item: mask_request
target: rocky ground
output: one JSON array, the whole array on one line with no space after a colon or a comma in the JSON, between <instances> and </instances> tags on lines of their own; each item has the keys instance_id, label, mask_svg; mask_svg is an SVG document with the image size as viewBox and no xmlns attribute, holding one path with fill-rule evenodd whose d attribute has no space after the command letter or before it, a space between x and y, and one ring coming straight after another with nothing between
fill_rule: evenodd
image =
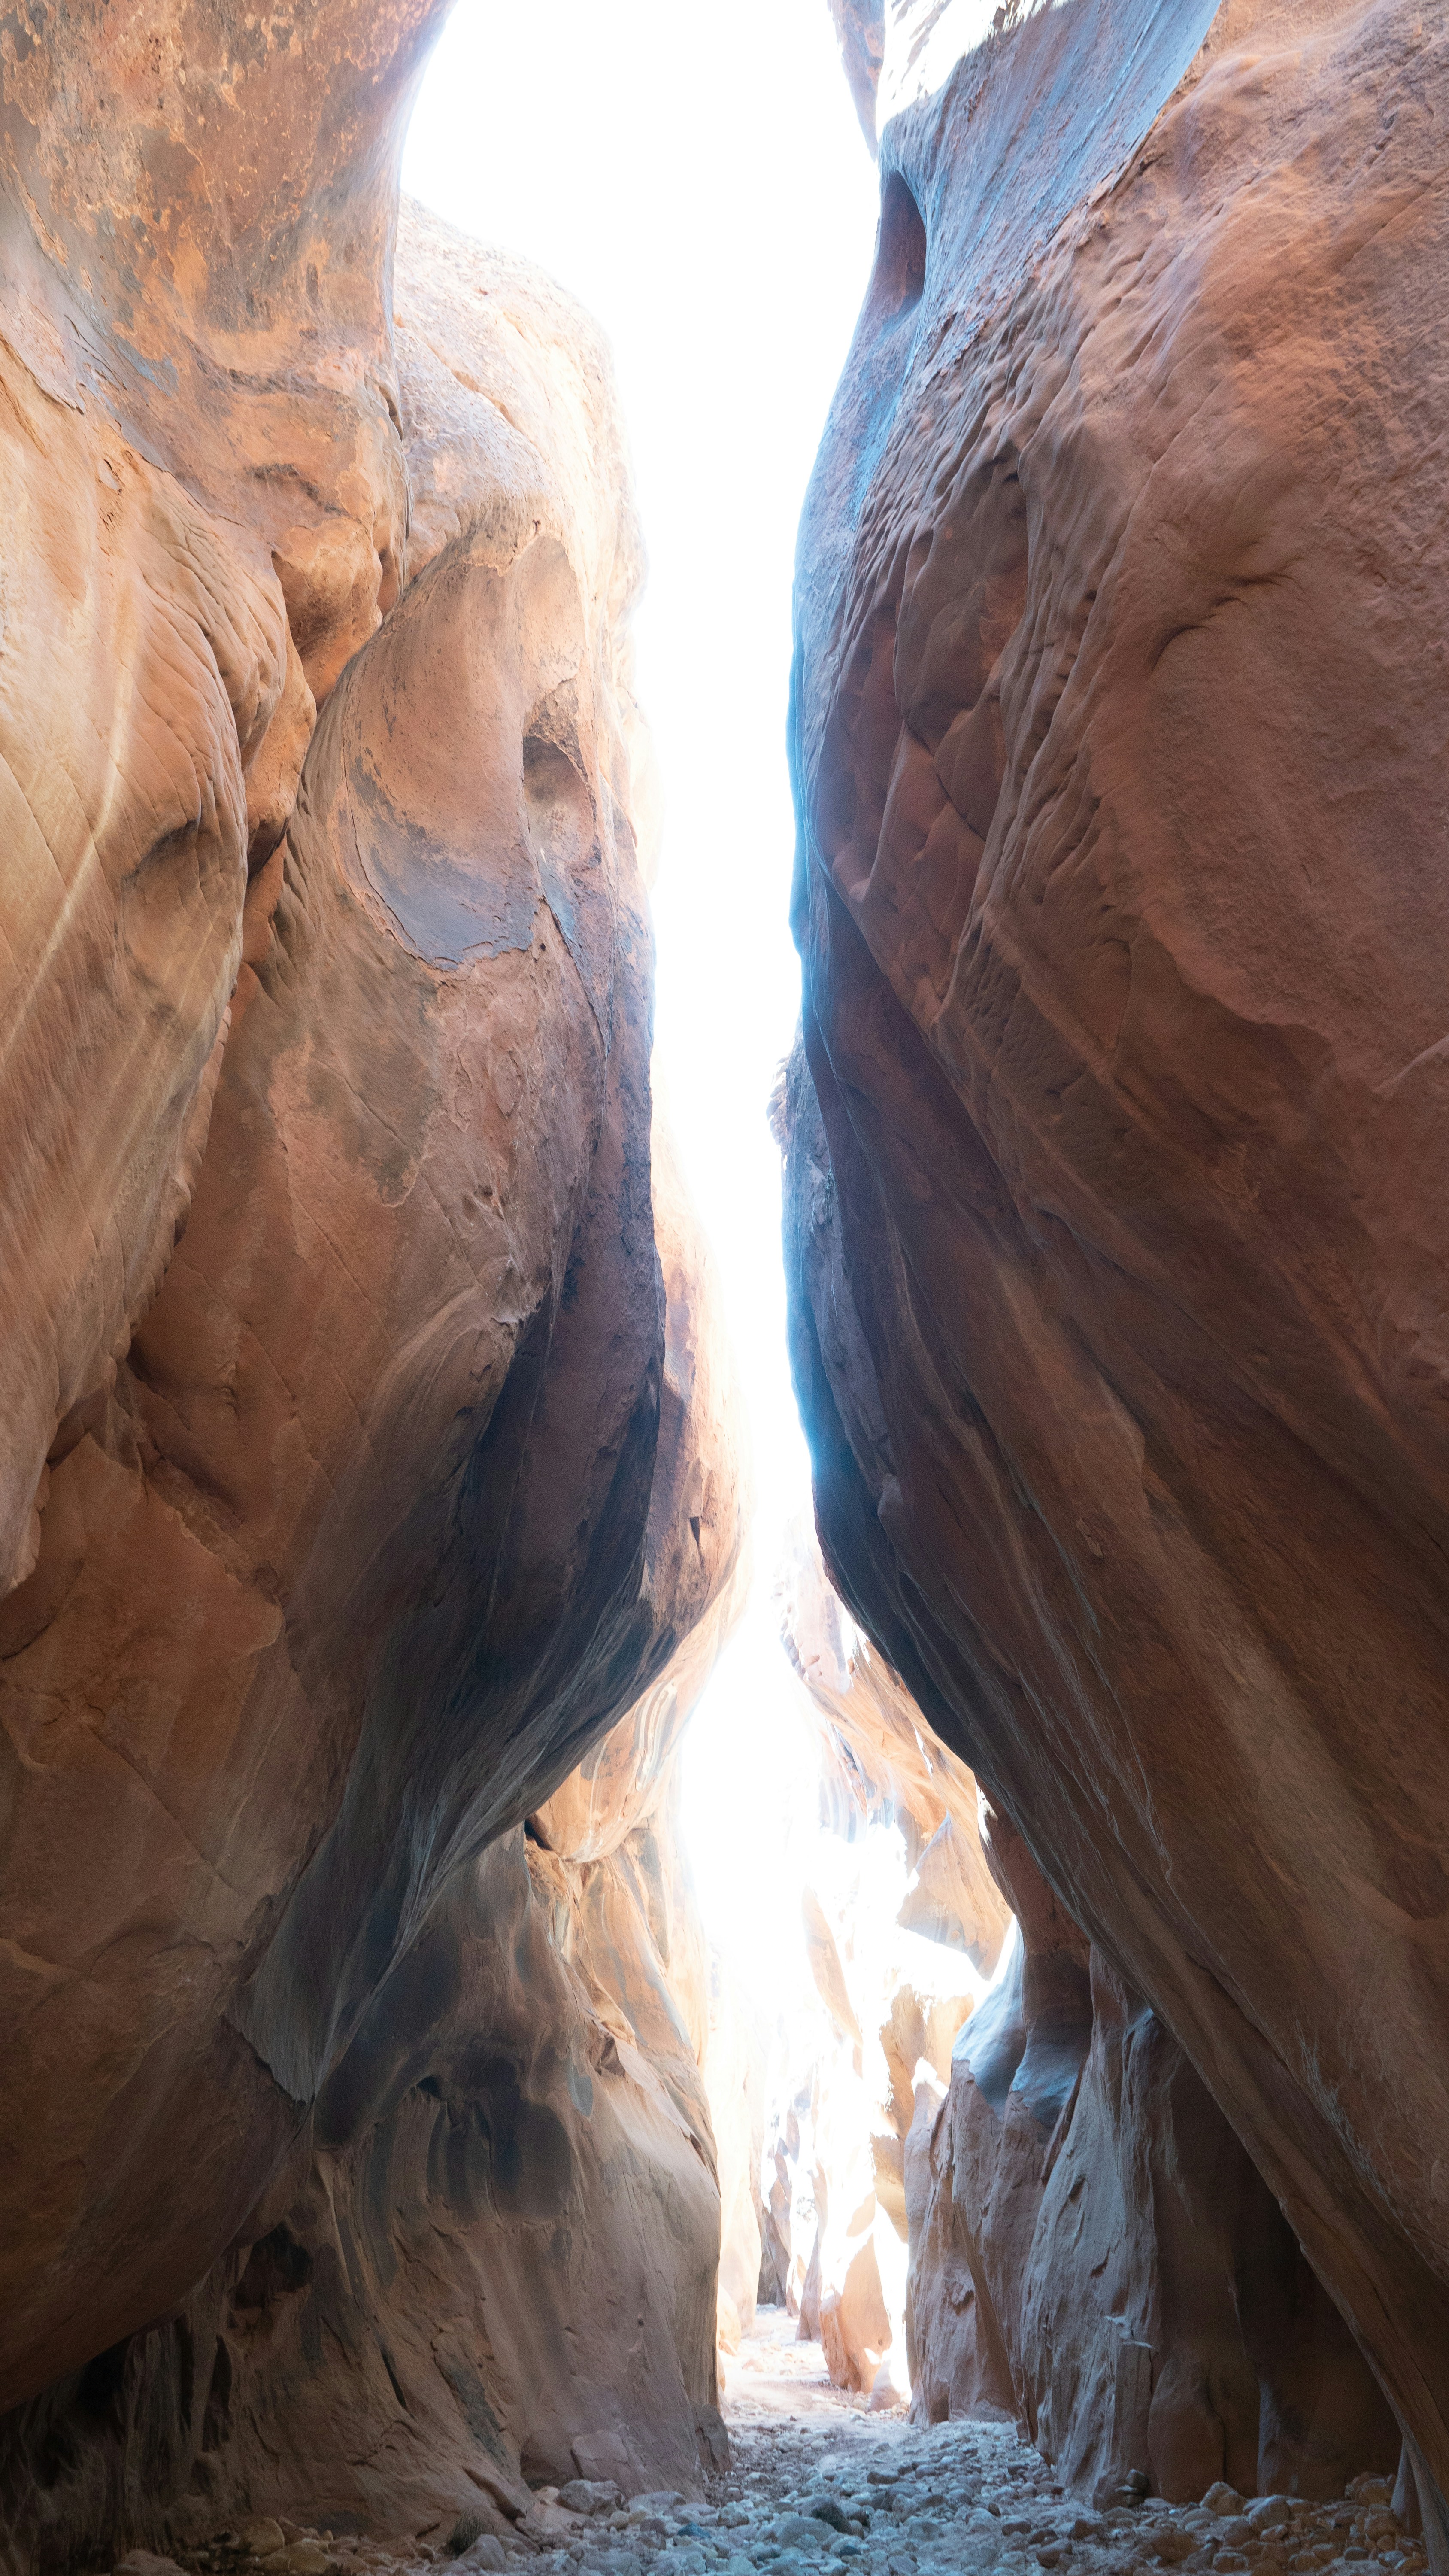
<instances>
[{"instance_id":1,"label":"rocky ground","mask_svg":"<svg viewBox=\"0 0 1449 2576\"><path fill-rule=\"evenodd\" d=\"M1220 2484L1194 2505L1171 2505L1127 2492L1099 2510L1064 2492L1047 2463L1006 2425L965 2419L920 2430L898 2409L882 2412L829 2386L818 2346L795 2344L793 2322L768 2310L727 2368L724 2407L733 2459L702 2500L665 2492L626 2499L603 2481L542 2489L525 2521L509 2539L473 2538L467 2525L410 2537L351 2536L258 2520L183 2555L188 2576L431 2576L435 2569L473 2576L529 2567L540 2576L782 2576L946 2576L1036 2576L1037 2569L1112 2576L1164 2567L1224 2576L1376 2576L1379 2568L1419 2576L1426 2554L1391 2513L1389 2481L1363 2475L1334 2503L1279 2497L1245 2500ZM120 2563L115 2576L179 2576L179 2563L137 2552Z\"/></svg>"}]
</instances>

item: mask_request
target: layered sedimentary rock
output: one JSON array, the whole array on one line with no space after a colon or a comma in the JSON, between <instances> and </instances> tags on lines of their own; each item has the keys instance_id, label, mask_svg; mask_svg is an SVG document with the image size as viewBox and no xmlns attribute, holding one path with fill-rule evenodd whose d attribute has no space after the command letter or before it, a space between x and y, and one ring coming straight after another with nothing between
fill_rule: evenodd
<instances>
[{"instance_id":1,"label":"layered sedimentary rock","mask_svg":"<svg viewBox=\"0 0 1449 2576\"><path fill-rule=\"evenodd\" d=\"M307 26L87 7L7 42L5 780L3 1074L0 1708L5 1782L0 1991L7 2075L0 2171L0 2403L8 2406L5 2520L23 2564L155 2528L200 2456L197 2504L317 2499L371 2515L451 2497L597 2453L694 2476L711 2399L718 2196L696 2049L659 1998L675 1897L654 1811L670 1745L709 1665L738 1567L742 1501L724 1365L692 1227L650 1145L650 944L635 823L651 794L626 632L641 561L606 353L596 330L545 281L410 216L393 277L397 144L433 10L333 7ZM598 2344L561 2363L562 2317L577 2300L599 2319ZM561 1784L629 1709L627 1740L581 1790ZM555 2307L521 2286L560 2244Z\"/></svg>"},{"instance_id":2,"label":"layered sedimentary rock","mask_svg":"<svg viewBox=\"0 0 1449 2576\"><path fill-rule=\"evenodd\" d=\"M1449 103L1449 29L1414 0L1097 1L990 16L962 5L916 16L915 101L884 123L878 262L804 514L793 722L807 1069L795 1075L790 1229L795 1355L830 1572L937 1730L973 1766L1104 1963L1131 2029L1143 1997L1224 2114L1354 2332L1413 2441L1430 2522L1449 2473L1445 1806L1444 1118L1444 519L1438 450L1446 244L1440 140Z\"/></svg>"}]
</instances>

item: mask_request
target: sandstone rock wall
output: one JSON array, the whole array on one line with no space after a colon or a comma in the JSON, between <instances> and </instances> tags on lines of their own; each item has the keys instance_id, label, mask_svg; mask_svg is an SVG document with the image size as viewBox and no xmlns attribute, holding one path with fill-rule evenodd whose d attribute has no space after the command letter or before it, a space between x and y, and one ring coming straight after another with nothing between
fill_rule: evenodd
<instances>
[{"instance_id":1,"label":"sandstone rock wall","mask_svg":"<svg viewBox=\"0 0 1449 2576\"><path fill-rule=\"evenodd\" d=\"M761 2180L764 2143L767 2048L752 2002L717 1951L711 1959L708 2029L702 2067L715 2143L721 2200L717 2340L722 2351L734 2353L754 2326L763 2259Z\"/></svg>"},{"instance_id":2,"label":"sandstone rock wall","mask_svg":"<svg viewBox=\"0 0 1449 2576\"><path fill-rule=\"evenodd\" d=\"M319 2100L309 2133L235 2244L167 2324L134 2335L14 2413L0 2449L0 2519L13 2565L64 2566L133 2538L179 2547L259 2513L397 2538L447 2528L462 2511L496 2534L531 2527L531 2485L607 2476L627 2490L697 2484L720 2450L714 2353L721 2208L698 2030L702 1941L680 1864L668 1771L643 1796L632 1774L620 1807L644 1807L603 1858L577 1859L517 1827L456 1873ZM624 1720L611 1747L617 1779L642 1731Z\"/></svg>"},{"instance_id":3,"label":"sandstone rock wall","mask_svg":"<svg viewBox=\"0 0 1449 2576\"><path fill-rule=\"evenodd\" d=\"M606 351L589 320L546 282L405 213L394 267L400 132L437 9L328 4L301 30L206 5L178 20L119 5L12 30L4 49L5 539L0 1127L0 1580L0 1998L7 2076L0 2130L0 2359L6 2533L16 2565L65 2562L162 2527L178 2484L199 2511L286 2497L378 2519L497 2489L516 2509L527 2459L694 2477L711 2420L718 2192L701 2078L705 1957L658 1805L673 1743L737 1596L744 1495L727 1372L698 1245L650 1129L649 756L632 698L628 621L641 559ZM568 1776L626 1711L625 1742L570 1789ZM596 2347L563 2348L574 2302L601 2321ZM532 2280L552 2247L557 2304Z\"/></svg>"},{"instance_id":4,"label":"sandstone rock wall","mask_svg":"<svg viewBox=\"0 0 1449 2576\"><path fill-rule=\"evenodd\" d=\"M387 300L399 152L412 93L442 0L323 0L307 26L241 16L219 0L177 13L84 0L61 20L19 11L5 47L0 262L6 318L4 816L5 1189L0 1238L7 1297L0 1382L0 1583L33 1564L51 1443L83 1428L164 1268L205 1140L209 1082L240 959L245 880L286 828L315 707L396 596L405 570L408 488Z\"/></svg>"},{"instance_id":5,"label":"sandstone rock wall","mask_svg":"<svg viewBox=\"0 0 1449 2576\"><path fill-rule=\"evenodd\" d=\"M820 1815L827 1842L857 1861L824 1890L805 1889L802 1928L820 2009L787 2038L774 2069L777 2097L769 2157L768 2225L773 2264L805 2337L819 2338L834 2383L893 2402L906 2393L906 2146L922 2071L944 2084L956 2035L992 1969L1010 1920L1008 1901L989 1875L976 1830L976 1783L922 1722L896 1676L855 1629L831 1589L813 1543L801 1532L781 1580L782 1642L808 1693L820 1737Z\"/></svg>"},{"instance_id":6,"label":"sandstone rock wall","mask_svg":"<svg viewBox=\"0 0 1449 2576\"><path fill-rule=\"evenodd\" d=\"M1438 452L1446 241L1439 141L1449 103L1449 30L1410 0L1079 1L1057 10L915 12L915 101L883 126L880 252L801 528L793 728L805 1006L789 1221L796 1361L829 1570L938 1731L978 1772L1126 1996L1145 1998L1223 2113L1352 2329L1439 2490L1449 2483L1446 2132L1445 1541L1441 1069L1446 918L1441 805L1445 523Z\"/></svg>"},{"instance_id":7,"label":"sandstone rock wall","mask_svg":"<svg viewBox=\"0 0 1449 2576\"><path fill-rule=\"evenodd\" d=\"M1338 2498L1351 2475L1394 2469L1400 2444L1392 2412L1270 2194L1176 2041L1064 1914L1005 1818L989 1816L991 1862L1016 1906L1017 1932L1002 1975L960 2033L946 2091L922 2082L905 2159L912 2260L906 2312L914 2411L922 2422L975 2411L1013 2416L1071 2486L1109 2504L1135 2481L1175 2502L1195 2502L1220 2478L1238 2491Z\"/></svg>"}]
</instances>

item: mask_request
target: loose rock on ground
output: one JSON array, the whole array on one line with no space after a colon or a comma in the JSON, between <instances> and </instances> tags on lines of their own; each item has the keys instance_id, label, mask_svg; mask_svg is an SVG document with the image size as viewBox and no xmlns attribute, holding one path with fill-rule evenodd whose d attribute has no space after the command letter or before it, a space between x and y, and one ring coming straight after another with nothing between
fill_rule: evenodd
<instances>
[{"instance_id":1,"label":"loose rock on ground","mask_svg":"<svg viewBox=\"0 0 1449 2576\"><path fill-rule=\"evenodd\" d=\"M1037 2576L1037 2570L1108 2576L1165 2568L1230 2576L1420 2576L1427 2554L1392 2513L1390 2481L1363 2474L1340 2499L1244 2498L1220 2482L1195 2504L1169 2504L1128 2487L1102 2507L1066 2492L1048 2463L1005 2423L964 2418L924 2429L830 2386L817 2346L794 2343L794 2323L767 2309L730 2367L723 2409L731 2440L732 2464L695 2499L667 2489L626 2498L605 2480L541 2488L522 2523L505 2536L471 2533L468 2520L412 2537L342 2534L264 2519L223 2533L174 2561L135 2552L114 2576L312 2576L418 2576L446 2566L501 2575L528 2567L541 2576L855 2576Z\"/></svg>"}]
</instances>

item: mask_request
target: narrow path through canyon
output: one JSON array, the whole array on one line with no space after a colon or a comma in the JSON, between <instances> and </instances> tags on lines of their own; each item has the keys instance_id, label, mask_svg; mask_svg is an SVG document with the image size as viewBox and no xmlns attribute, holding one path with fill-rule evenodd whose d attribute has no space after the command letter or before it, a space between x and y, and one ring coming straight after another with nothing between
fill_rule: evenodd
<instances>
[{"instance_id":1,"label":"narrow path through canyon","mask_svg":"<svg viewBox=\"0 0 1449 2576\"><path fill-rule=\"evenodd\" d=\"M1323 2570L1415 2576L1427 2559L1391 2510L1391 2481L1365 2473L1350 2481L1343 2499L1319 2504L1278 2496L1248 2501L1220 2482L1197 2504L1172 2506L1129 2485L1098 2510L1066 2492L1050 2465L1005 2422L965 2417L922 2428L899 2406L882 2409L831 2384L820 2345L798 2340L795 2318L776 2306L761 2309L735 2355L722 2358L721 2409L729 2439L729 2465L709 2478L703 2499L667 2489L627 2498L607 2479L543 2488L511 2538L467 2537L469 2525L386 2539L259 2519L182 2558L192 2576L348 2576L425 2576L443 2567L492 2576L526 2568L542 2576L826 2576L1036 2576L1036 2570L1111 2576L1166 2567L1231 2576L1316 2576ZM115 2576L175 2576L174 2563L137 2551L119 2564Z\"/></svg>"},{"instance_id":2,"label":"narrow path through canyon","mask_svg":"<svg viewBox=\"0 0 1449 2576\"><path fill-rule=\"evenodd\" d=\"M13 0L0 69L0 2576L1449 2576L1449 477L1449 6L1402 0L785 0L753 13L598 0Z\"/></svg>"}]
</instances>

